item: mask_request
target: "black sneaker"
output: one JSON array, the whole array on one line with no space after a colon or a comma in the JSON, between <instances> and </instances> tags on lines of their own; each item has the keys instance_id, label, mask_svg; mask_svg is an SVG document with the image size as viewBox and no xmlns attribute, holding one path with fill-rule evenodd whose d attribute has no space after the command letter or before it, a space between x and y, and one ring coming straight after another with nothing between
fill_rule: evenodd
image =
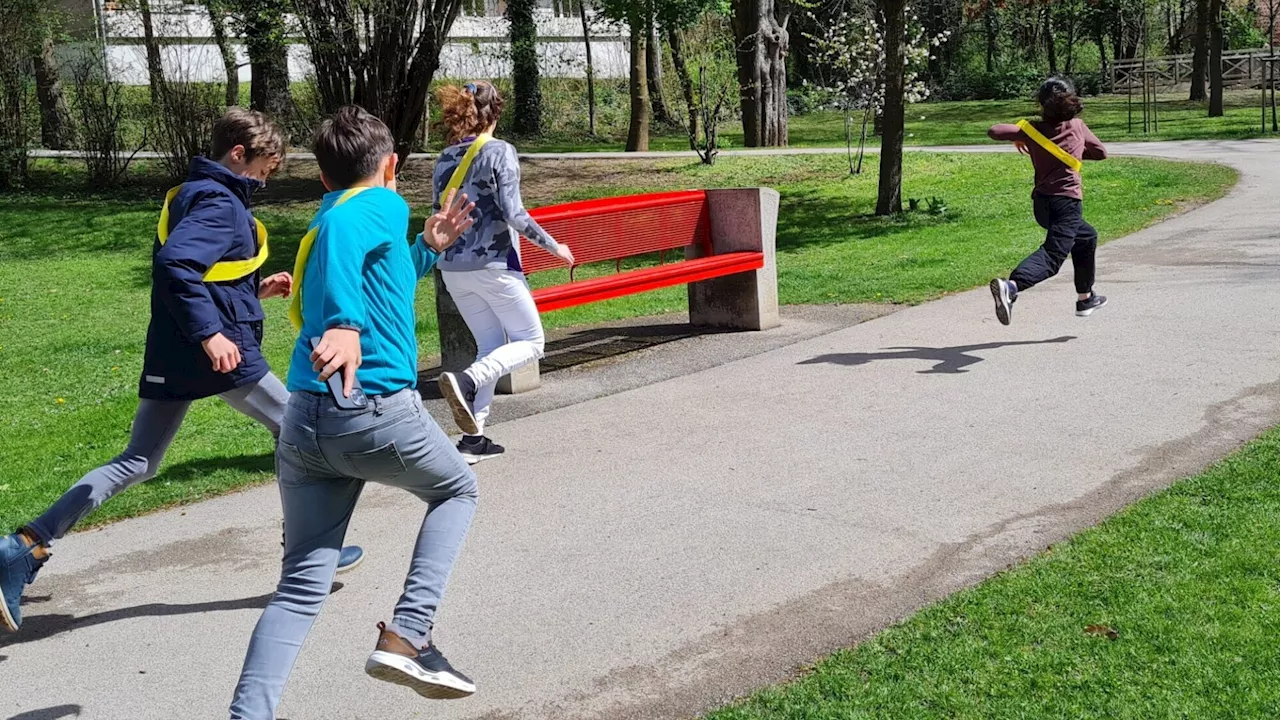
<instances>
[{"instance_id":1,"label":"black sneaker","mask_svg":"<svg viewBox=\"0 0 1280 720\"><path fill-rule=\"evenodd\" d=\"M505 448L493 442L488 438L483 436L464 436L456 447L468 464L474 465L484 460L500 456L505 452Z\"/></svg>"},{"instance_id":2,"label":"black sneaker","mask_svg":"<svg viewBox=\"0 0 1280 720\"><path fill-rule=\"evenodd\" d=\"M995 301L995 309L996 315L1001 324L1006 326L1010 325L1012 305L1016 301L1017 291L1015 286L1009 281L997 278L990 282L989 287Z\"/></svg>"},{"instance_id":3,"label":"black sneaker","mask_svg":"<svg viewBox=\"0 0 1280 720\"><path fill-rule=\"evenodd\" d=\"M1108 302L1106 297L1093 293L1088 299L1076 302L1076 315L1080 317L1088 317L1095 311L1105 306Z\"/></svg>"},{"instance_id":4,"label":"black sneaker","mask_svg":"<svg viewBox=\"0 0 1280 720\"><path fill-rule=\"evenodd\" d=\"M454 668L433 643L420 651L381 623L378 624L381 633L375 650L367 660L365 669L367 674L376 679L408 687L424 697L431 699L457 699L467 697L475 693L476 687L472 680Z\"/></svg>"},{"instance_id":5,"label":"black sneaker","mask_svg":"<svg viewBox=\"0 0 1280 720\"><path fill-rule=\"evenodd\" d=\"M470 435L480 435L481 431L472 408L476 390L475 383L467 373L446 373L440 375L438 381L440 390L444 398L449 405L455 422L463 433Z\"/></svg>"}]
</instances>

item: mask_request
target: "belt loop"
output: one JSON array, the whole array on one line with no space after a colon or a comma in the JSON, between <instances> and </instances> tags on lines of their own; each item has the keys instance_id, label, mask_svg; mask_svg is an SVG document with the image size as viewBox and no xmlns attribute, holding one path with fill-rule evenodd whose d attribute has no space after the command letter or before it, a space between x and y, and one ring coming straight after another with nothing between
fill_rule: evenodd
<instances>
[{"instance_id":1,"label":"belt loop","mask_svg":"<svg viewBox=\"0 0 1280 720\"><path fill-rule=\"evenodd\" d=\"M375 416L381 416L384 411L384 400L383 396L374 396L371 398L373 403Z\"/></svg>"}]
</instances>

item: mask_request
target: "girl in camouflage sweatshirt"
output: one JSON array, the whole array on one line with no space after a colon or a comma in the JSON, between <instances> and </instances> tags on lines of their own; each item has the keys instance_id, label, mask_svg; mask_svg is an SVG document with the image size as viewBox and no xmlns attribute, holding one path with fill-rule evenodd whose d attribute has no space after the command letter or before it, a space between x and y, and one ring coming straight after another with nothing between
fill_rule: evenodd
<instances>
[{"instance_id":1,"label":"girl in camouflage sweatshirt","mask_svg":"<svg viewBox=\"0 0 1280 720\"><path fill-rule=\"evenodd\" d=\"M520 195L520 166L514 146L492 137L503 108L503 98L489 82L477 81L461 87L444 87L439 94L449 145L442 153L433 172L434 205L438 208L447 187L475 142L481 144L461 182L461 190L476 203L476 223L437 262L447 289L476 340L477 360L463 372L441 374L440 389L464 435L457 448L472 464L501 454L504 450L486 437L484 428L498 379L544 356L544 332L534 300L521 269L516 243L521 235L572 265L575 260L568 247L557 243L526 211Z\"/></svg>"}]
</instances>

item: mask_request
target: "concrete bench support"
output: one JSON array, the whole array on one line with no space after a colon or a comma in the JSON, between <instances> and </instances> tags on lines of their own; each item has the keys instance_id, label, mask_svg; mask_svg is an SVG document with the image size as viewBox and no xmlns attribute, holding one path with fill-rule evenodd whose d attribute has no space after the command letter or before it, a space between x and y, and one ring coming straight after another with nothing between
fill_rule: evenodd
<instances>
[{"instance_id":1,"label":"concrete bench support","mask_svg":"<svg viewBox=\"0 0 1280 720\"><path fill-rule=\"evenodd\" d=\"M461 372L476 359L477 348L473 337L446 288L440 273L437 269L433 274L436 293L436 309L441 350L441 367L444 372ZM534 362L501 379L496 387L499 394L514 394L532 391L540 386L540 376L538 363Z\"/></svg>"},{"instance_id":2,"label":"concrete bench support","mask_svg":"<svg viewBox=\"0 0 1280 720\"><path fill-rule=\"evenodd\" d=\"M762 252L765 257L764 267L757 271L726 276L688 284L690 323L695 326L748 330L771 329L780 325L777 285L776 247L776 230L780 198L778 192L769 188L707 190L707 196L711 227L712 254L718 255L735 252ZM701 257L701 248L692 247L687 250L687 258Z\"/></svg>"}]
</instances>

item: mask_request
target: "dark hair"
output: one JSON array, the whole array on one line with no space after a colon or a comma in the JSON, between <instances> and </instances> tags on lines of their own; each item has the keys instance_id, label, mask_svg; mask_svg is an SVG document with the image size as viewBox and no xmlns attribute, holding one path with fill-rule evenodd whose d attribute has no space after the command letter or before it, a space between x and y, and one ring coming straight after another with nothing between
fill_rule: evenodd
<instances>
[{"instance_id":1,"label":"dark hair","mask_svg":"<svg viewBox=\"0 0 1280 720\"><path fill-rule=\"evenodd\" d=\"M286 139L282 130L263 113L236 107L230 108L214 123L210 148L210 157L215 160L222 160L234 147L242 145L245 149L245 160L250 161L260 157L273 157L283 160L286 153Z\"/></svg>"},{"instance_id":2,"label":"dark hair","mask_svg":"<svg viewBox=\"0 0 1280 720\"><path fill-rule=\"evenodd\" d=\"M1073 84L1065 78L1054 77L1047 80L1041 87L1037 95L1037 99L1042 109L1042 119L1049 123L1059 123L1069 121L1079 116L1083 110L1083 104L1077 95Z\"/></svg>"},{"instance_id":3,"label":"dark hair","mask_svg":"<svg viewBox=\"0 0 1280 720\"><path fill-rule=\"evenodd\" d=\"M504 101L498 90L490 82L476 80L459 87L451 85L442 87L437 93L437 98L442 110L442 125L449 144L457 143L465 137L483 132L498 121L503 111Z\"/></svg>"},{"instance_id":4,"label":"dark hair","mask_svg":"<svg viewBox=\"0 0 1280 720\"><path fill-rule=\"evenodd\" d=\"M328 180L337 188L346 188L374 174L382 160L393 153L395 149L394 139L389 129L382 121L359 106L349 105L341 108L331 116L323 120L313 136L312 146L319 168Z\"/></svg>"}]
</instances>

